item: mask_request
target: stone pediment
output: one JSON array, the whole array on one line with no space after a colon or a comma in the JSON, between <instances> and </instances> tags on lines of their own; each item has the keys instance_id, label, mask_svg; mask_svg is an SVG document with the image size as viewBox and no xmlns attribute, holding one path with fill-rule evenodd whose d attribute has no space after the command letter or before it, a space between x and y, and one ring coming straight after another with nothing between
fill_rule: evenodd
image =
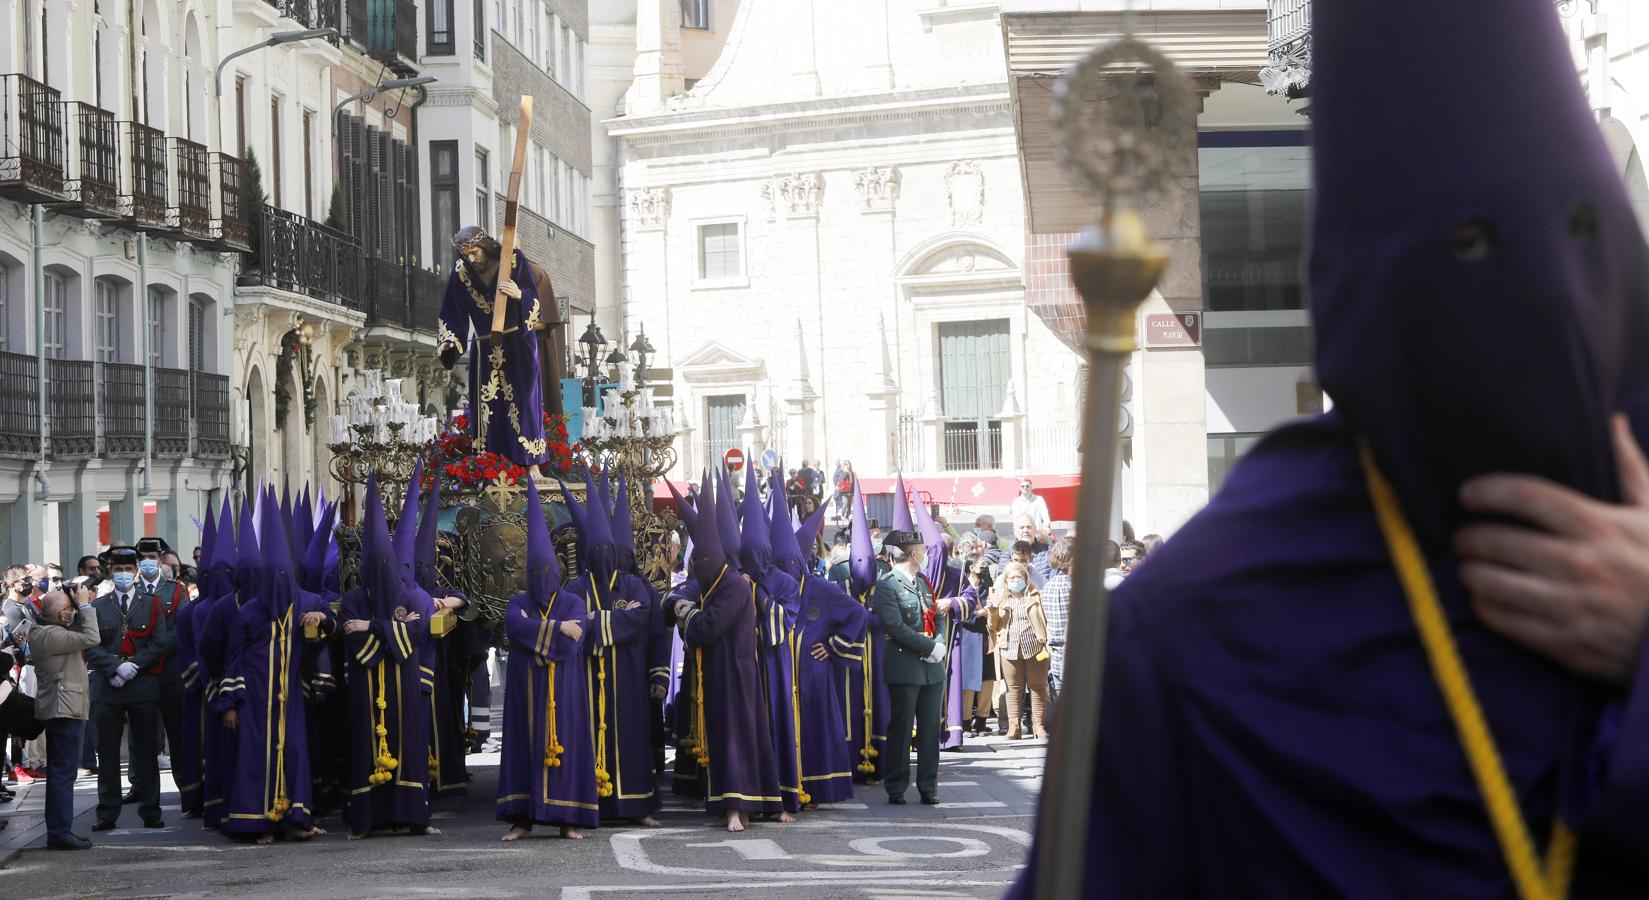
<instances>
[{"instance_id":1,"label":"stone pediment","mask_svg":"<svg viewBox=\"0 0 1649 900\"><path fill-rule=\"evenodd\" d=\"M1022 281L1019 265L1006 250L982 235L960 232L953 232L931 238L907 252L895 268L894 275L897 282L910 287L952 285L1014 284Z\"/></svg>"},{"instance_id":2,"label":"stone pediment","mask_svg":"<svg viewBox=\"0 0 1649 900\"><path fill-rule=\"evenodd\" d=\"M684 379L690 382L741 380L756 380L760 377L764 364L762 360L752 359L716 341L711 341L693 351L675 364Z\"/></svg>"}]
</instances>

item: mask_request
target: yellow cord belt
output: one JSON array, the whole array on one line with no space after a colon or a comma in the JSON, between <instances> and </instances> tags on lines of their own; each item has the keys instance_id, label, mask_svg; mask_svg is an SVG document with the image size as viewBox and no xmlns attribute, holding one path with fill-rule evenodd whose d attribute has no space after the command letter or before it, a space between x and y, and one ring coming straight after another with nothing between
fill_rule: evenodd
<instances>
[{"instance_id":1,"label":"yellow cord belt","mask_svg":"<svg viewBox=\"0 0 1649 900\"><path fill-rule=\"evenodd\" d=\"M695 712L690 730L691 749L699 766L707 766L709 759L705 713L703 682L703 647L694 649L695 688L694 695ZM701 593L698 603L698 610L703 610L709 596L719 585L729 567L724 564L717 577L708 590Z\"/></svg>"},{"instance_id":2,"label":"yellow cord belt","mask_svg":"<svg viewBox=\"0 0 1649 900\"><path fill-rule=\"evenodd\" d=\"M805 784L801 740L801 724L799 686L800 674L800 635L793 631L788 637L788 641L792 665L792 694L791 698L794 746L797 770L799 803L805 806L811 804L812 798L805 788Z\"/></svg>"},{"instance_id":3,"label":"yellow cord belt","mask_svg":"<svg viewBox=\"0 0 1649 900\"><path fill-rule=\"evenodd\" d=\"M375 770L369 778L369 784L376 785L386 783L394 779L394 771L398 765L398 760L390 754L387 738L387 689L386 664L381 658L376 667L377 688L374 706L376 713L376 722L374 729L377 740L378 752L375 761ZM372 674L369 669L369 691Z\"/></svg>"},{"instance_id":4,"label":"yellow cord belt","mask_svg":"<svg viewBox=\"0 0 1649 900\"><path fill-rule=\"evenodd\" d=\"M864 743L860 753L862 761L856 768L861 774L874 775L876 771L876 765L872 761L880 754L873 745L872 724L873 717L874 683L873 659L875 643L873 625L867 625L862 668L863 675L862 682L864 733ZM869 591L859 599L862 605L869 607Z\"/></svg>"},{"instance_id":5,"label":"yellow cord belt","mask_svg":"<svg viewBox=\"0 0 1649 900\"><path fill-rule=\"evenodd\" d=\"M289 605L286 614L275 623L272 636L272 650L278 645L280 656L280 680L276 695L278 707L277 737L274 792L272 808L265 814L270 821L278 821L290 811L291 807L286 780L284 757L290 654L287 647L287 640L293 608Z\"/></svg>"},{"instance_id":6,"label":"yellow cord belt","mask_svg":"<svg viewBox=\"0 0 1649 900\"><path fill-rule=\"evenodd\" d=\"M556 664L555 660L547 660L546 717L546 739L544 761L546 769L560 766L564 748L558 740L557 719L557 704L555 694ZM540 614L541 622L547 621L552 610L559 591L553 593L548 605ZM553 640L555 635L551 634L548 640Z\"/></svg>"},{"instance_id":7,"label":"yellow cord belt","mask_svg":"<svg viewBox=\"0 0 1649 900\"><path fill-rule=\"evenodd\" d=\"M597 715L598 727L595 739L596 761L595 775L598 797L610 797L614 792L613 782L607 766L606 736L608 728L606 683L607 677L606 656L608 647L599 644L596 657L597 679ZM590 582L592 598L587 601L587 613L602 610L598 586L593 577ZM609 592L616 583L616 570L609 581Z\"/></svg>"},{"instance_id":8,"label":"yellow cord belt","mask_svg":"<svg viewBox=\"0 0 1649 900\"><path fill-rule=\"evenodd\" d=\"M1539 861L1530 832L1439 602L1419 546L1401 511L1395 492L1380 472L1366 444L1361 449L1362 464L1378 520L1427 653L1433 675L1445 699L1521 900L1563 900L1567 895L1576 855L1576 836L1564 822L1555 822L1545 866Z\"/></svg>"}]
</instances>

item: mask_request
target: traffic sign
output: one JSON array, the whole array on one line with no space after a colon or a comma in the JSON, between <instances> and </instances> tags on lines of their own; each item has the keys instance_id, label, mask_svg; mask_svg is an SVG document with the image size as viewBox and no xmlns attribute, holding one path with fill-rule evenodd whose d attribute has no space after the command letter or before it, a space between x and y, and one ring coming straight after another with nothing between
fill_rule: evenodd
<instances>
[{"instance_id":1,"label":"traffic sign","mask_svg":"<svg viewBox=\"0 0 1649 900\"><path fill-rule=\"evenodd\" d=\"M770 470L776 469L779 465L781 460L778 451L773 448L767 448L763 453L761 457L761 464L763 469Z\"/></svg>"},{"instance_id":2,"label":"traffic sign","mask_svg":"<svg viewBox=\"0 0 1649 900\"><path fill-rule=\"evenodd\" d=\"M745 459L743 451L738 448L731 448L724 453L723 461L725 466L731 472L736 472L741 471L744 464Z\"/></svg>"}]
</instances>

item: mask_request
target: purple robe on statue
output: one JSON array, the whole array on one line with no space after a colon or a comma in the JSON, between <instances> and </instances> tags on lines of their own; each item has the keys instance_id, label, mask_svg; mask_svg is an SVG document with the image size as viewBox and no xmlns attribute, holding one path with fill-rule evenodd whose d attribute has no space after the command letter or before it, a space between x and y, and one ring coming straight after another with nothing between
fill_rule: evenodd
<instances>
[{"instance_id":1,"label":"purple robe on statue","mask_svg":"<svg viewBox=\"0 0 1649 900\"><path fill-rule=\"evenodd\" d=\"M437 328L439 341L469 348L468 382L471 436L477 439L477 448L493 451L517 464L531 467L547 460L539 361L538 323L554 315L543 310L540 302L554 302L552 298L540 300L527 258L517 249L512 279L522 291L520 300L506 300L505 335L496 348L487 337L492 329L492 306L496 283L478 284L463 260L456 261L446 287Z\"/></svg>"},{"instance_id":2,"label":"purple robe on statue","mask_svg":"<svg viewBox=\"0 0 1649 900\"><path fill-rule=\"evenodd\" d=\"M562 621L585 622L586 611L581 597L564 589L552 592L548 603L536 603L528 592L516 595L509 603L503 624L509 641L504 698L503 734L496 817L512 824L550 824L586 828L600 824L585 659L578 642L560 632ZM556 727L556 741L564 749L554 766L546 765L547 726L552 714Z\"/></svg>"},{"instance_id":3,"label":"purple robe on statue","mask_svg":"<svg viewBox=\"0 0 1649 900\"><path fill-rule=\"evenodd\" d=\"M706 808L714 814L737 810L759 814L776 814L782 810L782 799L777 790L777 766L769 736L766 705L752 688L762 683L757 653L756 605L752 583L729 566L706 594L692 580L683 583L698 604L684 616L684 640L689 652L702 660L704 735L708 750Z\"/></svg>"}]
</instances>

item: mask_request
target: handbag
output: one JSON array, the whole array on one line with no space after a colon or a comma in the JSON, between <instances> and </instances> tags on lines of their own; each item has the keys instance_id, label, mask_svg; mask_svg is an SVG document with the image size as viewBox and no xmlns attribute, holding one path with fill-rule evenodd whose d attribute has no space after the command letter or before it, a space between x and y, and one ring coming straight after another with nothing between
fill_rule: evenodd
<instances>
[{"instance_id":1,"label":"handbag","mask_svg":"<svg viewBox=\"0 0 1649 900\"><path fill-rule=\"evenodd\" d=\"M35 717L35 700L16 688L15 683L9 682L0 683L0 729L11 735L26 741L38 738L45 731L45 723Z\"/></svg>"}]
</instances>

